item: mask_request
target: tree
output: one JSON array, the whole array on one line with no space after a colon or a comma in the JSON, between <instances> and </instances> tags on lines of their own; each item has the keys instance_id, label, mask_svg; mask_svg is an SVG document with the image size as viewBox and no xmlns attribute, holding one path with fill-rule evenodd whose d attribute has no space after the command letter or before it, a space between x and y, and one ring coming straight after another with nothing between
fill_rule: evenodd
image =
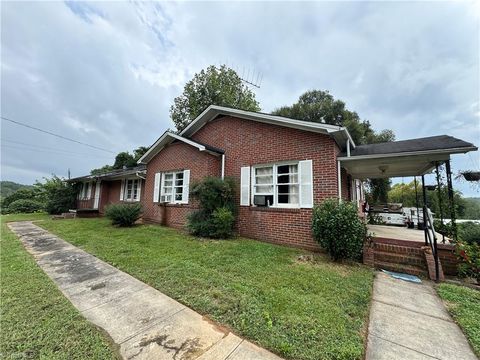
<instances>
[{"instance_id":1,"label":"tree","mask_svg":"<svg viewBox=\"0 0 480 360\"><path fill-rule=\"evenodd\" d=\"M296 103L290 106L284 106L273 111L273 114L286 117L307 121L323 123L333 125L343 126L347 128L355 143L359 145L364 144L384 142L395 140L395 136L392 130L383 130L378 133L375 132L368 120L361 120L358 114L346 108L346 104L342 101L334 98L328 91L318 90L310 90L301 95ZM383 202L387 202L387 195L391 183L389 179L369 179L367 183L369 190L368 198L370 203Z\"/></svg>"},{"instance_id":2,"label":"tree","mask_svg":"<svg viewBox=\"0 0 480 360\"><path fill-rule=\"evenodd\" d=\"M205 70L201 70L200 73L195 74L192 80L188 81L185 86L182 94L174 99L174 105L171 106L170 111L171 118L179 132L184 129L187 125L205 110L208 106L213 105L225 106L250 111L260 111L259 104L255 98L255 94L242 81L236 72L224 65L218 67L211 65Z\"/></svg>"},{"instance_id":3,"label":"tree","mask_svg":"<svg viewBox=\"0 0 480 360\"><path fill-rule=\"evenodd\" d=\"M374 204L377 203L387 203L387 201L391 201L388 197L388 193L391 188L391 180L388 178L377 178L373 179L367 179L367 186L368 190L367 194L367 202ZM379 143L386 142L395 141L395 135L392 130L383 130L376 134L374 131L368 131L365 135L365 140L368 143Z\"/></svg>"},{"instance_id":4,"label":"tree","mask_svg":"<svg viewBox=\"0 0 480 360\"><path fill-rule=\"evenodd\" d=\"M405 184L394 184L389 192L388 190L388 201L395 203L401 203L406 207L416 207L415 185L413 180L409 183ZM433 190L427 190L427 205L435 215L436 218L440 218L441 213L440 208L440 202L438 198L438 189ZM468 207L468 202L464 199L459 191L454 191L454 199L455 211L458 218L464 218L466 215L466 210ZM441 186L441 198L444 218L450 218L450 204L448 196L448 192L446 186ZM421 183L420 184L417 179L417 190L419 202L419 206L423 207L423 195Z\"/></svg>"},{"instance_id":5,"label":"tree","mask_svg":"<svg viewBox=\"0 0 480 360\"><path fill-rule=\"evenodd\" d=\"M69 211L69 209L74 209L76 204L77 190L78 190L76 186L53 174L51 178L45 178L43 183L37 181L34 185L38 192L37 199L45 205L45 210L50 214L58 214Z\"/></svg>"},{"instance_id":6,"label":"tree","mask_svg":"<svg viewBox=\"0 0 480 360\"><path fill-rule=\"evenodd\" d=\"M130 168L137 166L137 161L144 155L149 148L144 146L141 146L133 150L133 155L128 152L124 151L117 154L113 165L105 165L102 167L91 170L91 175L98 175L115 170L125 168L123 167Z\"/></svg>"},{"instance_id":7,"label":"tree","mask_svg":"<svg viewBox=\"0 0 480 360\"><path fill-rule=\"evenodd\" d=\"M347 109L346 104L342 101L334 98L328 91L318 90L310 90L301 95L296 103L290 106L283 106L273 111L272 114L301 120L328 124L333 125L343 126L347 128L353 139L356 144L361 144L368 143L368 137L373 136L374 132L371 127L370 123L366 120L362 121L357 113Z\"/></svg>"}]
</instances>

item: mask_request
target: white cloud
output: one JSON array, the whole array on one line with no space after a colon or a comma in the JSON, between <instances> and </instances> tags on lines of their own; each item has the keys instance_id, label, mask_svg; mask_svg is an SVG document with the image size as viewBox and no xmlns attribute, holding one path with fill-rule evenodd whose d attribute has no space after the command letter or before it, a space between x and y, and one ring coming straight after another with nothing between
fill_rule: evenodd
<instances>
[{"instance_id":1,"label":"white cloud","mask_svg":"<svg viewBox=\"0 0 480 360\"><path fill-rule=\"evenodd\" d=\"M33 2L4 2L2 6L1 102L3 115L115 151L130 150L138 146L151 144L165 129L172 126L168 111L174 97L180 94L184 83L196 72L209 65L227 61L239 68L251 68L263 74L262 88L255 91L264 112L293 102L307 89L327 89L379 129L392 128L400 139L448 133L477 143L480 136L479 113L479 43L477 5L473 2L325 2L299 4L288 2L178 2L101 2L83 3ZM12 160L24 167L46 172L63 171L69 167L79 175L104 164L106 160L55 158L29 154L10 149L2 159L2 166L12 166ZM4 124L2 137L27 140L32 139L35 143L77 149L81 154L86 148ZM26 173L4 171L1 177L27 182L33 179ZM455 157L455 167L468 167L463 157Z\"/></svg>"}]
</instances>

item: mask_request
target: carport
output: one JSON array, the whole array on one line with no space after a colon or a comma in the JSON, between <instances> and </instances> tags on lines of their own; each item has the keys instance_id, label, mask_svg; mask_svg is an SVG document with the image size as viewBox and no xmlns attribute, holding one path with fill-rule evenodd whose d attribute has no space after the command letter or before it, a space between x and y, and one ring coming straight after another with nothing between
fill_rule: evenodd
<instances>
[{"instance_id":1,"label":"carport","mask_svg":"<svg viewBox=\"0 0 480 360\"><path fill-rule=\"evenodd\" d=\"M403 177L421 177L423 193L424 235L425 245L430 245L435 261L435 272L438 281L438 267L437 239L434 228L432 216L426 206L426 192L425 175L435 171L437 183L436 188L440 191L440 168L444 163L446 175L448 194L451 212L450 216L455 234L456 231L451 167L450 163L452 154L460 154L478 150L476 146L471 143L446 135L383 143L362 145L351 148L348 144L346 152L337 157L339 169L343 167L351 177L362 180L367 179ZM341 194L341 174L339 170L339 194ZM441 207L441 198L439 197Z\"/></svg>"}]
</instances>

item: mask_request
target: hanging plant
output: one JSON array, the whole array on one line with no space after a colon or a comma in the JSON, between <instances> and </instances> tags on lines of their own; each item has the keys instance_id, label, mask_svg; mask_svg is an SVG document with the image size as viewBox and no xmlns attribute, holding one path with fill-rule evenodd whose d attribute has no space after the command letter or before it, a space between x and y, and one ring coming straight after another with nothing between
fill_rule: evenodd
<instances>
[{"instance_id":1,"label":"hanging plant","mask_svg":"<svg viewBox=\"0 0 480 360\"><path fill-rule=\"evenodd\" d=\"M480 172L476 171L465 171L461 173L465 179L465 180L470 181L480 181Z\"/></svg>"}]
</instances>

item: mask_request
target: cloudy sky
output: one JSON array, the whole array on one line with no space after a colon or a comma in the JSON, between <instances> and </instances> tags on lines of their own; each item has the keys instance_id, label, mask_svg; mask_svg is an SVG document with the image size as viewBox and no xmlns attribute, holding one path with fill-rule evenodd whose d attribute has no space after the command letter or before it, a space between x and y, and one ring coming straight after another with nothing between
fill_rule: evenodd
<instances>
[{"instance_id":1,"label":"cloudy sky","mask_svg":"<svg viewBox=\"0 0 480 360\"><path fill-rule=\"evenodd\" d=\"M307 3L264 2L232 3L203 2L161 3L99 2L1 2L1 110L2 116L117 152L152 144L165 129L174 127L169 118L169 107L192 75L208 65L226 63L243 72L260 72L263 76L262 87L255 91L263 111L268 112L279 106L292 103L307 89L326 89L372 123L375 129L393 128L398 139L449 134L480 145L479 58L480 7L472 2L341 2ZM112 162L114 154L69 142L1 120L1 178L27 184L53 173L65 177L69 167L73 176L85 175L90 169ZM454 156L453 167L455 171L480 167L479 152L470 155ZM455 186L469 196L479 196L478 191L458 182Z\"/></svg>"}]
</instances>

